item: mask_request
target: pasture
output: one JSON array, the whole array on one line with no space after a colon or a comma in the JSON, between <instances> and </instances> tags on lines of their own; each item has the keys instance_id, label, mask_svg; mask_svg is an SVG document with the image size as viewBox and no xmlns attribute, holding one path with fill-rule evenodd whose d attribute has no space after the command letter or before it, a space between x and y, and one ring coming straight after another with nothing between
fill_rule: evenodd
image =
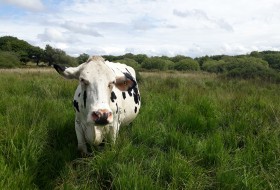
<instances>
[{"instance_id":1,"label":"pasture","mask_svg":"<svg viewBox=\"0 0 280 190\"><path fill-rule=\"evenodd\" d=\"M0 70L0 189L179 189L280 189L280 85L256 80L229 80L205 73L142 73L142 80L139 85L142 101L140 113L133 124L120 130L120 134L115 145L108 144L98 149L92 148L95 156L87 158L80 158L76 150L76 139L74 127L74 111L72 105L72 99L78 81L64 79L54 71L46 70Z\"/></svg>"}]
</instances>

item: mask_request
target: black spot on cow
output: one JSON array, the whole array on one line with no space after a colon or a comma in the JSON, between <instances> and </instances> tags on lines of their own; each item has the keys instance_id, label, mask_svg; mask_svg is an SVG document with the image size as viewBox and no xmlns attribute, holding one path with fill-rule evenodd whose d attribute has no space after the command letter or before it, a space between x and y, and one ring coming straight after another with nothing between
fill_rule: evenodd
<instances>
[{"instance_id":1,"label":"black spot on cow","mask_svg":"<svg viewBox=\"0 0 280 190\"><path fill-rule=\"evenodd\" d=\"M126 95L125 92L122 92L123 99L126 99Z\"/></svg>"},{"instance_id":2,"label":"black spot on cow","mask_svg":"<svg viewBox=\"0 0 280 190\"><path fill-rule=\"evenodd\" d=\"M118 109L118 104L116 102L116 106L117 110L116 108L116 115L118 113L119 107Z\"/></svg>"},{"instance_id":3,"label":"black spot on cow","mask_svg":"<svg viewBox=\"0 0 280 190\"><path fill-rule=\"evenodd\" d=\"M132 96L132 89L129 89L128 92L129 96Z\"/></svg>"},{"instance_id":4,"label":"black spot on cow","mask_svg":"<svg viewBox=\"0 0 280 190\"><path fill-rule=\"evenodd\" d=\"M137 111L137 107L135 106L134 112L136 113Z\"/></svg>"},{"instance_id":5,"label":"black spot on cow","mask_svg":"<svg viewBox=\"0 0 280 190\"><path fill-rule=\"evenodd\" d=\"M132 76L130 72L128 70L128 73L123 73L127 79L131 80L133 82L133 86L132 84L131 87L127 90L129 91L133 89L137 84L135 80Z\"/></svg>"},{"instance_id":6,"label":"black spot on cow","mask_svg":"<svg viewBox=\"0 0 280 190\"><path fill-rule=\"evenodd\" d=\"M134 91L133 94L135 104L139 104L140 100L140 97L137 87L134 87L133 90Z\"/></svg>"},{"instance_id":7,"label":"black spot on cow","mask_svg":"<svg viewBox=\"0 0 280 190\"><path fill-rule=\"evenodd\" d=\"M87 93L88 92L84 91L83 97L84 105L85 109L86 107L86 105Z\"/></svg>"},{"instance_id":8,"label":"black spot on cow","mask_svg":"<svg viewBox=\"0 0 280 190\"><path fill-rule=\"evenodd\" d=\"M80 94L79 92L78 97L80 97L81 93Z\"/></svg>"},{"instance_id":9,"label":"black spot on cow","mask_svg":"<svg viewBox=\"0 0 280 190\"><path fill-rule=\"evenodd\" d=\"M131 74L130 71L126 68L125 68L127 72Z\"/></svg>"},{"instance_id":10,"label":"black spot on cow","mask_svg":"<svg viewBox=\"0 0 280 190\"><path fill-rule=\"evenodd\" d=\"M75 99L73 102L73 106L75 107L76 111L80 112L79 109L79 105L77 101Z\"/></svg>"},{"instance_id":11,"label":"black spot on cow","mask_svg":"<svg viewBox=\"0 0 280 190\"><path fill-rule=\"evenodd\" d=\"M113 103L117 98L115 93L114 92L113 90L111 93L111 97L110 98Z\"/></svg>"}]
</instances>

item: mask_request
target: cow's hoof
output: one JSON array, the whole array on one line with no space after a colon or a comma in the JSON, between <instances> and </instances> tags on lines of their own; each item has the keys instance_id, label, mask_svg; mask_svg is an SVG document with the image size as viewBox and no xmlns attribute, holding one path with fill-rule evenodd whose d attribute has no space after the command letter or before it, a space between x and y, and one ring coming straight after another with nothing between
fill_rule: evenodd
<instances>
[{"instance_id":1,"label":"cow's hoof","mask_svg":"<svg viewBox=\"0 0 280 190\"><path fill-rule=\"evenodd\" d=\"M82 158L86 158L94 156L93 155L93 153L86 152L80 151L80 154Z\"/></svg>"}]
</instances>

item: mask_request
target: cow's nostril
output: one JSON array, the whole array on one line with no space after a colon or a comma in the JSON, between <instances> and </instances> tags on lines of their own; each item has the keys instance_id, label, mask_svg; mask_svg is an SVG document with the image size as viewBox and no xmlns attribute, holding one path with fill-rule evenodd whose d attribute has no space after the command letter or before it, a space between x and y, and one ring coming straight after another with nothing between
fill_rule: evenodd
<instances>
[{"instance_id":1,"label":"cow's nostril","mask_svg":"<svg viewBox=\"0 0 280 190\"><path fill-rule=\"evenodd\" d=\"M101 115L101 113L97 111L95 112L93 112L92 115L93 120L96 121L100 119Z\"/></svg>"},{"instance_id":2,"label":"cow's nostril","mask_svg":"<svg viewBox=\"0 0 280 190\"><path fill-rule=\"evenodd\" d=\"M112 112L107 110L103 110L99 109L98 111L93 111L91 115L92 116L92 120L96 123L95 124L101 125L105 125L111 122L112 118Z\"/></svg>"},{"instance_id":3,"label":"cow's nostril","mask_svg":"<svg viewBox=\"0 0 280 190\"><path fill-rule=\"evenodd\" d=\"M112 116L112 112L108 112L108 118Z\"/></svg>"}]
</instances>

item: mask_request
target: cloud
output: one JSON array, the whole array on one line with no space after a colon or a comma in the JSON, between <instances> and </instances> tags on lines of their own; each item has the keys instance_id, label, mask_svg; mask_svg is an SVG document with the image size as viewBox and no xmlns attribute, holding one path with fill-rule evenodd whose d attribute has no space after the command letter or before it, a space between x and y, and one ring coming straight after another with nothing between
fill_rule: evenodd
<instances>
[{"instance_id":1,"label":"cloud","mask_svg":"<svg viewBox=\"0 0 280 190\"><path fill-rule=\"evenodd\" d=\"M173 10L173 15L177 16L177 17L193 19L204 21L206 21L219 27L220 28L230 32L233 32L234 30L232 26L223 19L219 19L211 18L207 15L207 13L202 10L196 9L190 10L180 11L176 9Z\"/></svg>"},{"instance_id":2,"label":"cloud","mask_svg":"<svg viewBox=\"0 0 280 190\"><path fill-rule=\"evenodd\" d=\"M46 28L43 34L38 34L37 36L41 41L46 42L66 42L71 43L75 42L74 38L70 36L64 32L61 31L57 29L51 28Z\"/></svg>"},{"instance_id":3,"label":"cloud","mask_svg":"<svg viewBox=\"0 0 280 190\"><path fill-rule=\"evenodd\" d=\"M132 22L131 21L133 29L138 31L142 31L151 30L149 29L157 28L160 24L160 20L154 18L149 16L144 16L142 17L134 19Z\"/></svg>"},{"instance_id":4,"label":"cloud","mask_svg":"<svg viewBox=\"0 0 280 190\"><path fill-rule=\"evenodd\" d=\"M187 17L193 17L199 19L201 19L210 20L205 12L201 10L196 9L192 10L181 11L174 9L173 12L174 15L180 17L186 18Z\"/></svg>"},{"instance_id":5,"label":"cloud","mask_svg":"<svg viewBox=\"0 0 280 190\"><path fill-rule=\"evenodd\" d=\"M234 30L232 26L224 20L222 19L218 19L220 20L213 20L213 22L219 26L221 28L227 30L225 31L233 32Z\"/></svg>"},{"instance_id":6,"label":"cloud","mask_svg":"<svg viewBox=\"0 0 280 190\"><path fill-rule=\"evenodd\" d=\"M41 0L3 0L4 3L16 6L22 8L33 11L40 11L44 9L44 6Z\"/></svg>"},{"instance_id":7,"label":"cloud","mask_svg":"<svg viewBox=\"0 0 280 190\"><path fill-rule=\"evenodd\" d=\"M72 32L78 33L91 36L96 37L102 37L102 35L98 32L94 30L86 24L82 23L75 22L71 21L67 21L60 25L63 27L67 29Z\"/></svg>"},{"instance_id":8,"label":"cloud","mask_svg":"<svg viewBox=\"0 0 280 190\"><path fill-rule=\"evenodd\" d=\"M90 54L122 54L130 52L137 54L144 53L151 55L171 55L182 54L193 57L198 56L220 54L232 54L247 53L252 50L279 49L280 16L278 0L258 0L258 4L254 0L242 1L233 1L225 3L221 0L206 1L184 0L122 0L118 1L114 0L61 0L0 0L0 22L4 27L0 29L1 35L12 35L29 42L36 46L44 47L47 43L52 46L60 48L73 56L84 52Z\"/></svg>"},{"instance_id":9,"label":"cloud","mask_svg":"<svg viewBox=\"0 0 280 190\"><path fill-rule=\"evenodd\" d=\"M128 26L127 24L119 22L95 22L91 24L90 23L90 27L93 27L105 30L122 30L127 28Z\"/></svg>"}]
</instances>

